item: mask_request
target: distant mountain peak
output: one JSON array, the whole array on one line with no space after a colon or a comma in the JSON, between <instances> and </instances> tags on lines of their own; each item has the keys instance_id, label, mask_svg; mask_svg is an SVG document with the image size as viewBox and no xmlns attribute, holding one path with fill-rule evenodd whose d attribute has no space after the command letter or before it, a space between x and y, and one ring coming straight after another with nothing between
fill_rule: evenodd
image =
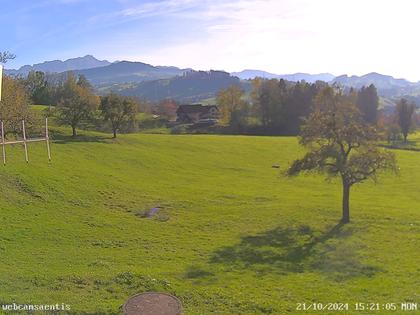
<instances>
[{"instance_id":1,"label":"distant mountain peak","mask_svg":"<svg viewBox=\"0 0 420 315\"><path fill-rule=\"evenodd\" d=\"M58 60L47 61L40 63L32 65L26 65L19 68L18 70L10 69L6 71L8 74L17 75L27 75L31 71L41 71L51 73L58 73L68 71L88 69L106 66L112 63L106 60L98 60L93 55L89 55L89 54L82 57L71 58L64 61Z\"/></svg>"}]
</instances>

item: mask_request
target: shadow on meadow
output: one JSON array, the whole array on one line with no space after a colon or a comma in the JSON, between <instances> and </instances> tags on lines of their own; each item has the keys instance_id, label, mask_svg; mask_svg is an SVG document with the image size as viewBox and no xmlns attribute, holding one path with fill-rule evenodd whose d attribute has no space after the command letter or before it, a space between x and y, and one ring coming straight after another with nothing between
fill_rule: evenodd
<instances>
[{"instance_id":1,"label":"shadow on meadow","mask_svg":"<svg viewBox=\"0 0 420 315\"><path fill-rule=\"evenodd\" d=\"M409 140L405 143L402 141L397 141L389 143L385 143L378 145L380 146L388 149L405 150L411 151L415 151L419 152L420 150L420 144L418 140L417 139L415 140Z\"/></svg>"},{"instance_id":2,"label":"shadow on meadow","mask_svg":"<svg viewBox=\"0 0 420 315\"><path fill-rule=\"evenodd\" d=\"M58 132L53 132L52 137L51 137L54 142L54 144L65 144L69 143L86 142L107 143L108 143L113 139L112 137L100 136L96 136L80 134L75 137Z\"/></svg>"},{"instance_id":3,"label":"shadow on meadow","mask_svg":"<svg viewBox=\"0 0 420 315\"><path fill-rule=\"evenodd\" d=\"M286 274L291 273L314 272L320 272L328 277L338 281L360 276L372 277L379 269L361 262L358 253L359 247L347 239L353 232L351 227L339 224L323 233L315 232L310 226L304 225L297 227L279 227L256 235L243 237L238 244L222 248L214 252L210 260L210 264L222 264L231 270L241 269L252 270L259 274L274 273Z\"/></svg>"}]
</instances>

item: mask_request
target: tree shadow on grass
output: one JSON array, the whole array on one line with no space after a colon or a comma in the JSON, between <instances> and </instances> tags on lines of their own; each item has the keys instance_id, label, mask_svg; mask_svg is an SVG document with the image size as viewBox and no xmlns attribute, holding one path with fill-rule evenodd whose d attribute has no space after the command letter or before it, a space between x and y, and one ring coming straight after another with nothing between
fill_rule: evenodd
<instances>
[{"instance_id":1,"label":"tree shadow on grass","mask_svg":"<svg viewBox=\"0 0 420 315\"><path fill-rule=\"evenodd\" d=\"M253 270L260 274L277 272L281 274L298 273L309 271L320 272L336 280L342 280L359 276L373 276L379 269L373 266L364 264L359 260L358 249L360 248L347 239L352 233L352 228L340 223L323 233L314 231L310 226L304 225L297 227L280 227L256 235L243 237L238 244L222 248L216 251L210 259L210 263L219 264L224 264L227 268Z\"/></svg>"},{"instance_id":2,"label":"tree shadow on grass","mask_svg":"<svg viewBox=\"0 0 420 315\"><path fill-rule=\"evenodd\" d=\"M213 283L217 280L216 274L204 266L196 265L192 265L188 267L187 268L183 276L184 278L185 279L193 281L195 284L206 283L206 284Z\"/></svg>"},{"instance_id":3,"label":"tree shadow on grass","mask_svg":"<svg viewBox=\"0 0 420 315\"><path fill-rule=\"evenodd\" d=\"M185 273L185 278L190 279L204 278L209 277L213 277L214 275L214 273L210 271L206 270L200 266L195 265L191 265L193 266L188 267L186 272Z\"/></svg>"},{"instance_id":4,"label":"tree shadow on grass","mask_svg":"<svg viewBox=\"0 0 420 315\"><path fill-rule=\"evenodd\" d=\"M383 143L379 145L379 146L390 149L402 150L415 151L420 151L419 142L416 140L408 140L407 142L399 141L388 143Z\"/></svg>"},{"instance_id":5,"label":"tree shadow on grass","mask_svg":"<svg viewBox=\"0 0 420 315\"><path fill-rule=\"evenodd\" d=\"M54 142L54 144L65 144L69 143L86 142L107 143L108 143L113 139L112 137L87 135L81 134L74 137L70 135L66 135L61 133L54 132L52 138Z\"/></svg>"}]
</instances>

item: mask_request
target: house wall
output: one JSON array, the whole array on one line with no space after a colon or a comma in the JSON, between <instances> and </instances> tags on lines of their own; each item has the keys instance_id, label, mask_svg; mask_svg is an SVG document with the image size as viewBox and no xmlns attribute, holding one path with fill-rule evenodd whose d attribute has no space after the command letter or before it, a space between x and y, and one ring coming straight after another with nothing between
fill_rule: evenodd
<instances>
[{"instance_id":1,"label":"house wall","mask_svg":"<svg viewBox=\"0 0 420 315\"><path fill-rule=\"evenodd\" d=\"M178 112L177 115L177 121L186 123L189 122L195 123L202 119L215 119L219 118L219 112L217 108L213 107L208 109L206 108L201 111L199 111L192 113L187 113L183 111Z\"/></svg>"}]
</instances>

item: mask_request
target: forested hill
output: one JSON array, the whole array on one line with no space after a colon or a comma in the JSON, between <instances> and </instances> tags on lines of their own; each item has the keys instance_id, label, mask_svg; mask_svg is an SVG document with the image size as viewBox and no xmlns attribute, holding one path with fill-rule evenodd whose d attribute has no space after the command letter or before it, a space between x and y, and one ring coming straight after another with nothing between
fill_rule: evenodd
<instances>
[{"instance_id":1,"label":"forested hill","mask_svg":"<svg viewBox=\"0 0 420 315\"><path fill-rule=\"evenodd\" d=\"M82 74L93 84L97 86L103 86L115 84L136 83L153 80L170 78L181 74L191 69L181 69L176 67L154 66L140 62L120 61L122 62L116 62L107 66L75 71L76 74Z\"/></svg>"},{"instance_id":2,"label":"forested hill","mask_svg":"<svg viewBox=\"0 0 420 315\"><path fill-rule=\"evenodd\" d=\"M243 89L248 90L251 84L247 82L241 82L239 78L232 76L228 73L221 71L189 71L182 75L171 78L144 82L130 86L126 88L120 87L118 92L124 95L133 96L155 101L167 98L171 98L183 102L196 102L205 99L215 97L218 91L231 85L241 85Z\"/></svg>"}]
</instances>

